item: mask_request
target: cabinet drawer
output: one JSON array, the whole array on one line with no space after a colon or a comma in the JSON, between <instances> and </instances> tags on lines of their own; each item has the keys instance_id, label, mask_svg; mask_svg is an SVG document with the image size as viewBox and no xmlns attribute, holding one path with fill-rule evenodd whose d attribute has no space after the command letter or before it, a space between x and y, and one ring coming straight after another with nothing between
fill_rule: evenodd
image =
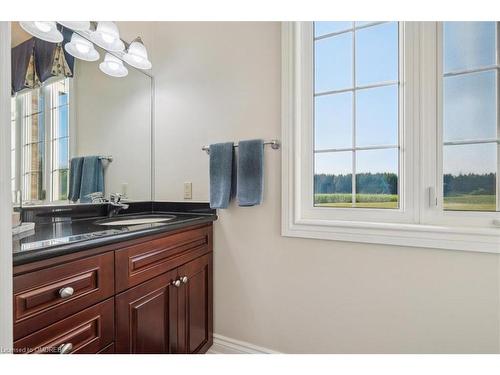
<instances>
[{"instance_id":1,"label":"cabinet drawer","mask_svg":"<svg viewBox=\"0 0 500 375\"><path fill-rule=\"evenodd\" d=\"M114 294L114 259L113 252L103 254L70 262L14 277L13 283L14 291L14 338L17 339L57 321L109 297ZM64 288L71 293L61 293Z\"/></svg>"},{"instance_id":2,"label":"cabinet drawer","mask_svg":"<svg viewBox=\"0 0 500 375\"><path fill-rule=\"evenodd\" d=\"M93 354L97 353L108 345L113 342L114 330L114 299L111 298L42 329L23 338L14 342L15 353L40 354L59 354L62 348L65 348L66 353L83 354Z\"/></svg>"},{"instance_id":3,"label":"cabinet drawer","mask_svg":"<svg viewBox=\"0 0 500 375\"><path fill-rule=\"evenodd\" d=\"M117 271L115 277L116 291L119 292L157 276L206 253L210 251L212 247L211 240L211 227L207 226L178 233L118 250L115 253L115 263Z\"/></svg>"}]
</instances>

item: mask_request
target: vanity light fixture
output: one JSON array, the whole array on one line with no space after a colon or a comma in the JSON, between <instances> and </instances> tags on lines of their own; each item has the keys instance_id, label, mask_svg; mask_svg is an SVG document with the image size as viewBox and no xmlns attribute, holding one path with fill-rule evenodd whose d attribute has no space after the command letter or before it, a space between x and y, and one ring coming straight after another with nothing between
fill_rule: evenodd
<instances>
[{"instance_id":1,"label":"vanity light fixture","mask_svg":"<svg viewBox=\"0 0 500 375\"><path fill-rule=\"evenodd\" d=\"M127 53L122 57L126 62L132 66L139 69L146 70L151 69L152 65L148 58L147 50L143 43L141 38L137 37L136 39L132 41L127 50Z\"/></svg>"},{"instance_id":2,"label":"vanity light fixture","mask_svg":"<svg viewBox=\"0 0 500 375\"><path fill-rule=\"evenodd\" d=\"M94 47L94 45L89 41L76 33L73 33L71 37L71 41L64 46L64 49L71 55L79 59L87 61L95 61L99 59L99 54Z\"/></svg>"},{"instance_id":3,"label":"vanity light fixture","mask_svg":"<svg viewBox=\"0 0 500 375\"><path fill-rule=\"evenodd\" d=\"M107 52L104 58L104 61L99 64L100 70L106 74L115 77L124 77L128 75L128 70L123 64L122 60L113 55Z\"/></svg>"},{"instance_id":4,"label":"vanity light fixture","mask_svg":"<svg viewBox=\"0 0 500 375\"><path fill-rule=\"evenodd\" d=\"M92 41L101 47L109 51L114 52L120 52L124 50L125 46L123 42L120 38L119 32L118 28L114 22L108 21L101 21L97 23L96 30L90 34Z\"/></svg>"},{"instance_id":5,"label":"vanity light fixture","mask_svg":"<svg viewBox=\"0 0 500 375\"><path fill-rule=\"evenodd\" d=\"M25 31L39 39L49 42L54 43L59 43L63 41L63 36L61 32L57 28L55 21L20 21L19 24Z\"/></svg>"},{"instance_id":6,"label":"vanity light fixture","mask_svg":"<svg viewBox=\"0 0 500 375\"><path fill-rule=\"evenodd\" d=\"M90 21L57 21L58 23L67 28L76 31L88 31L90 28Z\"/></svg>"},{"instance_id":7,"label":"vanity light fixture","mask_svg":"<svg viewBox=\"0 0 500 375\"><path fill-rule=\"evenodd\" d=\"M143 70L148 70L152 68L152 64L148 57L148 52L141 38L138 37L129 44L121 40L117 25L111 21L101 21L97 22L83 21L57 21L57 23L68 29L74 31L71 35L71 40L64 45L64 50L71 55L76 58L87 61L94 61L98 60L100 56L93 43L107 51L103 60L99 65L100 70L109 75L115 77L124 77L128 75L128 70L123 61L135 68ZM54 43L59 43L63 42L64 37L57 27L56 21L20 21L20 26L27 32L39 39Z\"/></svg>"}]
</instances>

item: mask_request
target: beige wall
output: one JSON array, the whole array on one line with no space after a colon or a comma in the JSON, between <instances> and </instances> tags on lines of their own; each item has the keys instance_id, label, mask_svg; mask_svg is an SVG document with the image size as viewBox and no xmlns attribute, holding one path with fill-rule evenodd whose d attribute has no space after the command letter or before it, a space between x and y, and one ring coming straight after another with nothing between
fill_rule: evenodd
<instances>
[{"instance_id":1,"label":"beige wall","mask_svg":"<svg viewBox=\"0 0 500 375\"><path fill-rule=\"evenodd\" d=\"M453 353L499 352L499 280L500 268L498 255L288 238L280 237L280 153L266 148L264 203L260 207L223 209L215 226L215 333L279 351L298 353ZM208 201L208 156L200 150L202 145L219 141L280 137L280 23L155 23L150 44L156 81L156 200L183 200L183 181L193 181L193 200Z\"/></svg>"}]
</instances>

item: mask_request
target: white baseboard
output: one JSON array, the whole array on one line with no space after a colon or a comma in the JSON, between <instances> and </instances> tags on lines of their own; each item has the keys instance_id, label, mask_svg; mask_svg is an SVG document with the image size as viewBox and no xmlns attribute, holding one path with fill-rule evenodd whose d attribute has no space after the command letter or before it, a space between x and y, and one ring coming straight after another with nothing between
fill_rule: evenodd
<instances>
[{"instance_id":1,"label":"white baseboard","mask_svg":"<svg viewBox=\"0 0 500 375\"><path fill-rule=\"evenodd\" d=\"M241 341L220 335L214 333L213 338L214 343L212 347L208 350L208 354L281 354L279 352L269 349L252 344L247 342Z\"/></svg>"}]
</instances>

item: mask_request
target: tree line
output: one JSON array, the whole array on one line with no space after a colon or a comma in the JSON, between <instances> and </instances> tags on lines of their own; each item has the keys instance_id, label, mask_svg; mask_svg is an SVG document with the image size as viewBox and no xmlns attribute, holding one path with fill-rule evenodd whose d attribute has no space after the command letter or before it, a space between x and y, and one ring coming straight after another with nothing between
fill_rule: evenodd
<instances>
[{"instance_id":1,"label":"tree line","mask_svg":"<svg viewBox=\"0 0 500 375\"><path fill-rule=\"evenodd\" d=\"M457 175L445 174L443 182L444 196L450 196L463 194L482 195L494 195L496 191L496 177L495 173L488 173L486 174L463 174Z\"/></svg>"},{"instance_id":2,"label":"tree line","mask_svg":"<svg viewBox=\"0 0 500 375\"><path fill-rule=\"evenodd\" d=\"M494 173L484 174L459 174L458 175L444 174L444 192L446 196L465 194L486 195L495 194L496 177ZM394 173L361 173L356 175L357 194L398 194L398 176ZM314 190L316 194L350 193L352 190L352 174L346 174L335 175L331 174L316 174L314 177Z\"/></svg>"}]
</instances>

